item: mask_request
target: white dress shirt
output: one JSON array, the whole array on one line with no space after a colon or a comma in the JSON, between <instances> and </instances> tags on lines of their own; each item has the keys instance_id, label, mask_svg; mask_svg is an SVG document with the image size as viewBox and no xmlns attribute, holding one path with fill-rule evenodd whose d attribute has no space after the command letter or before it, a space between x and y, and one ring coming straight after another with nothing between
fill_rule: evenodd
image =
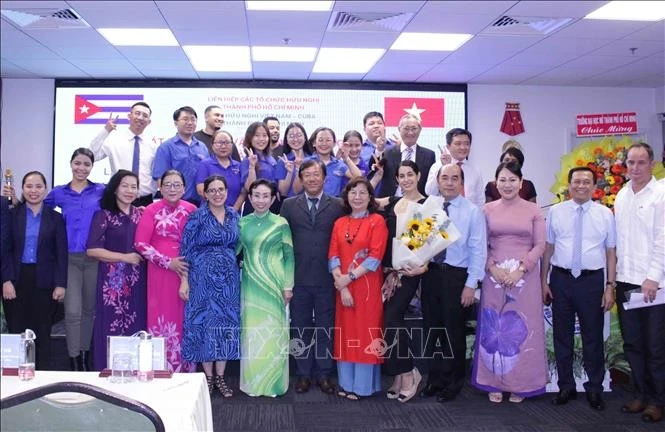
<instances>
[{"instance_id":1,"label":"white dress shirt","mask_svg":"<svg viewBox=\"0 0 665 432\"><path fill-rule=\"evenodd\" d=\"M663 274L665 266L665 187L652 177L651 181L641 190L636 194L633 189L630 181L618 192L614 205L617 235L617 281L633 284L640 286L646 278L659 282L663 288Z\"/></svg>"},{"instance_id":2,"label":"white dress shirt","mask_svg":"<svg viewBox=\"0 0 665 432\"><path fill-rule=\"evenodd\" d=\"M485 184L482 179L480 172L469 160L462 161L461 167L464 172L464 196L477 206L482 207L485 203L485 197L484 190ZM437 179L438 174L442 166L440 159L437 159L430 169L425 188L425 193L429 196L440 196ZM451 163L456 164L460 162L451 157Z\"/></svg>"},{"instance_id":3,"label":"white dress shirt","mask_svg":"<svg viewBox=\"0 0 665 432\"><path fill-rule=\"evenodd\" d=\"M121 169L132 170L134 146L134 139L135 135L127 128L114 130L110 134L104 127L101 132L94 138L90 144L89 149L93 152L96 161L108 157L110 164L112 173L115 173ZM139 139L139 196L152 195L156 192L157 188L156 183L152 177L152 169L155 156L159 143L145 139L145 134L139 135Z\"/></svg>"},{"instance_id":4,"label":"white dress shirt","mask_svg":"<svg viewBox=\"0 0 665 432\"><path fill-rule=\"evenodd\" d=\"M585 270L596 270L606 267L606 249L616 247L616 234L613 214L609 208L590 200L581 206L583 210L582 223L582 248L581 252L582 264L581 268ZM551 261L551 265L571 270L572 266L575 226L575 219L577 210L580 206L571 199L552 206L546 221L546 242L555 246Z\"/></svg>"}]
</instances>

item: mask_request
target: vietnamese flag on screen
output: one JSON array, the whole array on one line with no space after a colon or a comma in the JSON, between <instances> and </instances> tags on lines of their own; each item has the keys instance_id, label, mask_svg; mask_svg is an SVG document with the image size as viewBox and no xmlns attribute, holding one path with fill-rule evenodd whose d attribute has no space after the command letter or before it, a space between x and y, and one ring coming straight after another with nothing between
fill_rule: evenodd
<instances>
[{"instance_id":1,"label":"vietnamese flag on screen","mask_svg":"<svg viewBox=\"0 0 665 432\"><path fill-rule=\"evenodd\" d=\"M385 126L398 126L400 118L407 114L413 114L420 117L422 127L444 128L444 98L412 98L390 97L384 97L384 104Z\"/></svg>"}]
</instances>

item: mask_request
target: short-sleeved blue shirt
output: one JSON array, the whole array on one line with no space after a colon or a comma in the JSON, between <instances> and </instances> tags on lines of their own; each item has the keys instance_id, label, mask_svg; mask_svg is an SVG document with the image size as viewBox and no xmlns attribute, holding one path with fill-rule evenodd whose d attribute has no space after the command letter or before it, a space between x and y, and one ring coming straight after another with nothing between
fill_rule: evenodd
<instances>
[{"instance_id":1,"label":"short-sleeved blue shirt","mask_svg":"<svg viewBox=\"0 0 665 432\"><path fill-rule=\"evenodd\" d=\"M209 158L202 160L199 166L196 178L196 184L202 184L210 175L219 175L225 177L227 184L227 194L226 205L233 207L242 189L240 166L240 162L230 159L230 165L227 167L223 167L215 157L209 157Z\"/></svg>"},{"instance_id":2,"label":"short-sleeved blue shirt","mask_svg":"<svg viewBox=\"0 0 665 432\"><path fill-rule=\"evenodd\" d=\"M277 183L279 179L276 175L277 162L271 155L265 156L259 153L256 170L256 179L265 179ZM241 163L241 179L243 186L247 179L249 172L249 161L246 157Z\"/></svg>"},{"instance_id":3,"label":"short-sleeved blue shirt","mask_svg":"<svg viewBox=\"0 0 665 432\"><path fill-rule=\"evenodd\" d=\"M330 161L326 166L326 176L323 188L323 191L330 196L339 196L345 183L346 175L348 168L342 160L336 158L331 155L330 157ZM305 159L306 160L314 159L317 160L321 160L318 154L315 154Z\"/></svg>"},{"instance_id":4,"label":"short-sleeved blue shirt","mask_svg":"<svg viewBox=\"0 0 665 432\"><path fill-rule=\"evenodd\" d=\"M155 180L160 179L165 172L170 169L175 169L182 173L186 184L185 192L183 198L189 200L201 200L196 191L196 176L198 171L198 167L201 161L209 157L209 153L205 144L193 137L190 145L186 143L177 135L163 142L157 150L154 161L152 175Z\"/></svg>"}]
</instances>

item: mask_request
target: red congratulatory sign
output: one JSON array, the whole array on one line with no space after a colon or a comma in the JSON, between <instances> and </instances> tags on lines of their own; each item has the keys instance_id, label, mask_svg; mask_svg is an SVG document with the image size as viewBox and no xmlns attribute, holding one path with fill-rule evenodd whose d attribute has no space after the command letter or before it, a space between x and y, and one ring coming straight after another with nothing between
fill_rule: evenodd
<instances>
[{"instance_id":1,"label":"red congratulatory sign","mask_svg":"<svg viewBox=\"0 0 665 432\"><path fill-rule=\"evenodd\" d=\"M637 121L635 112L628 112L624 113L592 114L577 115L577 136L613 135L618 134L633 134L637 133Z\"/></svg>"}]
</instances>

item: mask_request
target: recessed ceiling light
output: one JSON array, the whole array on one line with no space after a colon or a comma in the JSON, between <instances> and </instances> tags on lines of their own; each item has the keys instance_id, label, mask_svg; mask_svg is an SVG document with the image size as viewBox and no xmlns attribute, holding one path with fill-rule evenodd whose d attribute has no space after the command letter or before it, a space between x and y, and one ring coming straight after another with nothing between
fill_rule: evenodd
<instances>
[{"instance_id":1,"label":"recessed ceiling light","mask_svg":"<svg viewBox=\"0 0 665 432\"><path fill-rule=\"evenodd\" d=\"M248 46L212 46L188 45L183 48L195 70L201 72L251 72L250 50Z\"/></svg>"},{"instance_id":2,"label":"recessed ceiling light","mask_svg":"<svg viewBox=\"0 0 665 432\"><path fill-rule=\"evenodd\" d=\"M312 71L314 73L367 73L381 57L385 53L385 49L349 48L320 48L318 55Z\"/></svg>"},{"instance_id":3,"label":"recessed ceiling light","mask_svg":"<svg viewBox=\"0 0 665 432\"><path fill-rule=\"evenodd\" d=\"M412 33L406 32L400 34L393 44L390 49L395 50L428 51L453 51L457 49L474 36L470 34L425 33Z\"/></svg>"},{"instance_id":4,"label":"recessed ceiling light","mask_svg":"<svg viewBox=\"0 0 665 432\"><path fill-rule=\"evenodd\" d=\"M271 1L249 1L245 1L247 10L261 10L265 11L269 10L274 11L329 11L332 7L333 1Z\"/></svg>"},{"instance_id":5,"label":"recessed ceiling light","mask_svg":"<svg viewBox=\"0 0 665 432\"><path fill-rule=\"evenodd\" d=\"M657 21L665 19L665 2L659 1L611 1L585 16L585 19L620 20L641 21Z\"/></svg>"},{"instance_id":6,"label":"recessed ceiling light","mask_svg":"<svg viewBox=\"0 0 665 432\"><path fill-rule=\"evenodd\" d=\"M259 61L284 62L310 62L314 61L318 49L314 47L296 47L274 46L255 46L251 48L252 52L252 61Z\"/></svg>"},{"instance_id":7,"label":"recessed ceiling light","mask_svg":"<svg viewBox=\"0 0 665 432\"><path fill-rule=\"evenodd\" d=\"M125 28L99 28L99 33L111 43L116 46L179 46L178 42L170 29Z\"/></svg>"}]
</instances>

